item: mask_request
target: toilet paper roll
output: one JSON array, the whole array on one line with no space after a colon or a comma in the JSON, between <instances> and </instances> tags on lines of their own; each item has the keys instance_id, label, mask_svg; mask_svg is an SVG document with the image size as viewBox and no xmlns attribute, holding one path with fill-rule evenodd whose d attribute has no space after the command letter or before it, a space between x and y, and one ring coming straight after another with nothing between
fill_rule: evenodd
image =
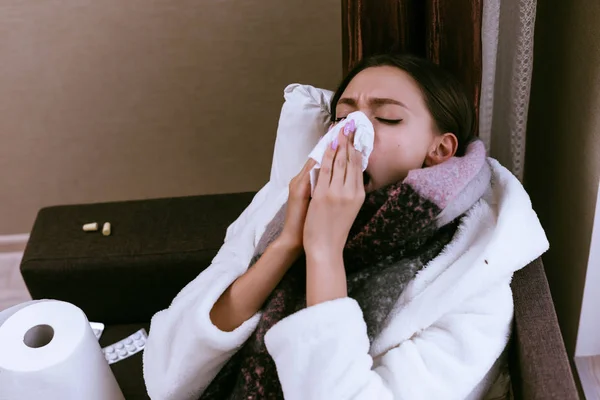
<instances>
[{"instance_id":1,"label":"toilet paper roll","mask_svg":"<svg viewBox=\"0 0 600 400\"><path fill-rule=\"evenodd\" d=\"M16 307L17 311L10 315L10 308L4 316L9 315L0 326L0 400L46 399L53 400L124 400L124 397L110 368L104 357L98 342L83 311L70 303L53 300L49 300Z\"/></svg>"}]
</instances>

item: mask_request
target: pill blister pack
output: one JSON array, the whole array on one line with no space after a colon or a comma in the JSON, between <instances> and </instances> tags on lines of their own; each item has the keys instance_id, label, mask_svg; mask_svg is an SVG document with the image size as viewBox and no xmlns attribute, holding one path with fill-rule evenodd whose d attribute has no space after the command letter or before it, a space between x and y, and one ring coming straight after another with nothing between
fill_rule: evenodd
<instances>
[{"instance_id":1,"label":"pill blister pack","mask_svg":"<svg viewBox=\"0 0 600 400\"><path fill-rule=\"evenodd\" d=\"M148 337L147 333L144 328L117 342L102 349L105 357L109 364L115 363L131 356L143 350L145 346L147 337Z\"/></svg>"},{"instance_id":2,"label":"pill blister pack","mask_svg":"<svg viewBox=\"0 0 600 400\"><path fill-rule=\"evenodd\" d=\"M104 330L105 326L103 323L91 322L90 321L90 325L92 329L94 334L98 340L99 340Z\"/></svg>"}]
</instances>

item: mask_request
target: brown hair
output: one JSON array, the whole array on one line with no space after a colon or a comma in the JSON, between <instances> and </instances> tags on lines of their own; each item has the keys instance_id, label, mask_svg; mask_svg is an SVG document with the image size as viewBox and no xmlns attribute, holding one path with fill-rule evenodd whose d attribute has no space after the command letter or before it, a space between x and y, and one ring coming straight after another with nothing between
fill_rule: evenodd
<instances>
[{"instance_id":1,"label":"brown hair","mask_svg":"<svg viewBox=\"0 0 600 400\"><path fill-rule=\"evenodd\" d=\"M456 136L458 143L457 156L463 156L468 145L474 138L475 115L472 103L463 87L454 76L432 62L426 59L407 54L383 54L368 57L359 61L343 79L331 100L331 120L335 121L335 112L338 101L351 80L360 72L368 68L382 66L390 66L398 68L409 74L420 88L429 111L440 133L450 132Z\"/></svg>"}]
</instances>

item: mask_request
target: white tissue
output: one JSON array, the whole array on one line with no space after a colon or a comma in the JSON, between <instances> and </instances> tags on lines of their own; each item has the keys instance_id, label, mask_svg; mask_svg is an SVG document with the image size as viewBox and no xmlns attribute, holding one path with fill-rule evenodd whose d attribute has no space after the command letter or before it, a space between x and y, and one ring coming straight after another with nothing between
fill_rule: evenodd
<instances>
[{"instance_id":1,"label":"white tissue","mask_svg":"<svg viewBox=\"0 0 600 400\"><path fill-rule=\"evenodd\" d=\"M0 314L0 322L5 319L0 328L0 400L32 399L57 400L124 400L124 397L85 315L81 309L69 303L53 300L48 300L15 307L16 311L9 309Z\"/></svg>"},{"instance_id":2,"label":"white tissue","mask_svg":"<svg viewBox=\"0 0 600 400\"><path fill-rule=\"evenodd\" d=\"M354 120L356 128L355 132L354 143L355 149L361 153L362 159L362 172L367 168L369 158L373 149L374 139L374 129L372 124L368 117L362 112L356 111L351 113L342 121L333 127L318 143L308 156L315 160L316 164L310 172L311 191L314 191L317 176L326 150L331 143L338 135L340 131L349 121Z\"/></svg>"}]
</instances>

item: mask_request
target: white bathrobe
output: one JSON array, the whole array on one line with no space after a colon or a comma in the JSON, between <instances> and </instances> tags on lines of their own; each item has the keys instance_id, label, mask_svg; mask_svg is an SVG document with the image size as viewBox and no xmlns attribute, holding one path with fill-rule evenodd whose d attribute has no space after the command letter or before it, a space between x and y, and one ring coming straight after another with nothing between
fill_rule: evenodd
<instances>
[{"instance_id":1,"label":"white bathrobe","mask_svg":"<svg viewBox=\"0 0 600 400\"><path fill-rule=\"evenodd\" d=\"M548 249L548 242L527 194L516 178L496 161L491 159L493 182L491 190L467 212L450 244L410 282L398 300L379 336L370 345L361 309L352 298L338 299L307 308L282 320L268 331L264 341L275 363L286 400L363 400L480 399L488 389L497 367L497 361L507 344L511 331L513 303L510 285L513 272L527 265ZM225 242L210 266L179 293L168 309L159 312L152 318L151 329L144 355L144 376L151 399L197 399L223 366L248 338L257 325L260 315L256 315L232 332L222 332L210 322L209 313L218 298L233 281L245 272L265 227L288 197L287 187L270 182L256 196L251 204L228 229Z\"/></svg>"}]
</instances>

